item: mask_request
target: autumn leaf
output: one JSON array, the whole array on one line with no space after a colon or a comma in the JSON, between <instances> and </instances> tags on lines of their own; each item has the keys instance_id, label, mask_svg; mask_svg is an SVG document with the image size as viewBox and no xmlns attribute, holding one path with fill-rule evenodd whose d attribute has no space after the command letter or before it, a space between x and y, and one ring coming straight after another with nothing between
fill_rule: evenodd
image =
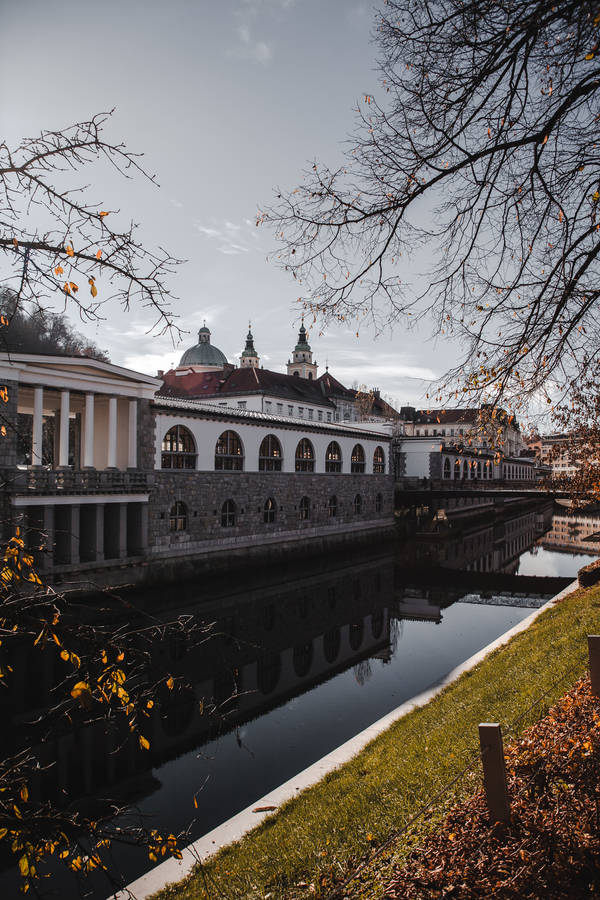
<instances>
[{"instance_id":1,"label":"autumn leaf","mask_svg":"<svg viewBox=\"0 0 600 900\"><path fill-rule=\"evenodd\" d=\"M100 211L99 213L99 217L102 218L106 217L109 213L108 211Z\"/></svg>"},{"instance_id":2,"label":"autumn leaf","mask_svg":"<svg viewBox=\"0 0 600 900\"><path fill-rule=\"evenodd\" d=\"M174 681L172 676L168 676L170 677L166 680L166 684L169 690L173 690L174 686Z\"/></svg>"},{"instance_id":3,"label":"autumn leaf","mask_svg":"<svg viewBox=\"0 0 600 900\"><path fill-rule=\"evenodd\" d=\"M71 696L79 702L82 707L89 708L92 702L92 697L90 688L88 683L84 681L78 681L71 690Z\"/></svg>"},{"instance_id":4,"label":"autumn leaf","mask_svg":"<svg viewBox=\"0 0 600 900\"><path fill-rule=\"evenodd\" d=\"M70 257L74 257L74 251L72 246L71 245L67 245L65 249L66 254Z\"/></svg>"},{"instance_id":5,"label":"autumn leaf","mask_svg":"<svg viewBox=\"0 0 600 900\"><path fill-rule=\"evenodd\" d=\"M139 742L140 748L145 750L149 750L150 746L150 744L148 740L143 735L139 735Z\"/></svg>"},{"instance_id":6,"label":"autumn leaf","mask_svg":"<svg viewBox=\"0 0 600 900\"><path fill-rule=\"evenodd\" d=\"M102 256L102 251L100 248L96 253L96 259L100 260Z\"/></svg>"},{"instance_id":7,"label":"autumn leaf","mask_svg":"<svg viewBox=\"0 0 600 900\"><path fill-rule=\"evenodd\" d=\"M62 266L59 265L55 267L54 271L57 276L63 274L64 270Z\"/></svg>"}]
</instances>

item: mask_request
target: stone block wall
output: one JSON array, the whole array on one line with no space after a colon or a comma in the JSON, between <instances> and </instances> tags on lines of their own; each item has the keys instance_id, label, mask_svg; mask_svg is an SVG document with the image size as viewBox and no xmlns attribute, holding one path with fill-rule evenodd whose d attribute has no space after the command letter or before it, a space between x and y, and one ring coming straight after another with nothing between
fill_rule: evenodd
<instances>
[{"instance_id":1,"label":"stone block wall","mask_svg":"<svg viewBox=\"0 0 600 900\"><path fill-rule=\"evenodd\" d=\"M362 522L381 520L382 527L393 522L393 478L389 475L287 473L275 472L210 472L165 470L155 472L155 481L150 499L149 548L183 548L198 542L246 536L275 536L279 533L297 531L300 538L303 531L329 525L338 528L347 523L355 527ZM186 503L187 527L181 531L170 531L170 511L176 500ZM236 508L235 525L224 527L221 518L223 503L233 499ZM265 502L272 497L276 506L275 522L265 522ZM300 518L300 502L303 497L309 497L311 514L307 521ZM337 516L329 516L329 497L337 497ZM355 512L354 501L357 494L361 496L361 511ZM378 510L378 494L382 504Z\"/></svg>"},{"instance_id":2,"label":"stone block wall","mask_svg":"<svg viewBox=\"0 0 600 900\"><path fill-rule=\"evenodd\" d=\"M138 467L144 471L150 471L154 468L155 462L155 439L156 419L151 409L149 400L142 399L138 401Z\"/></svg>"}]
</instances>

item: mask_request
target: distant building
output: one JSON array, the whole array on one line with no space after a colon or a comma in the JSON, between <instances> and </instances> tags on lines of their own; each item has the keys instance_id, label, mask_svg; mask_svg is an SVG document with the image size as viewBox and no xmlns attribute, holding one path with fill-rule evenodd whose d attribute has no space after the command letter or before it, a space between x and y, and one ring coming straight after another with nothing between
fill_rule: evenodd
<instances>
[{"instance_id":1,"label":"distant building","mask_svg":"<svg viewBox=\"0 0 600 900\"><path fill-rule=\"evenodd\" d=\"M162 375L163 385L159 392L160 396L174 399L199 400L214 403L222 408L236 408L317 422L392 424L398 415L391 405L382 400L378 389L359 391L346 387L329 373L328 367L324 375L318 376L318 364L314 359L303 321L291 357L287 363L287 374L262 368L250 325L238 368L229 363L222 351L211 344L211 333L206 326L200 329L198 343L184 352L178 366Z\"/></svg>"}]
</instances>

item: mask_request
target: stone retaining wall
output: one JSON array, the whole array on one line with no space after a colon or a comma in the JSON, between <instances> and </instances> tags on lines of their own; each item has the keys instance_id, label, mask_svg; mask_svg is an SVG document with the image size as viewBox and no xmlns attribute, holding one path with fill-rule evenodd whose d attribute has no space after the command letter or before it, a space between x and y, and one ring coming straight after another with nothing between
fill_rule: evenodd
<instances>
[{"instance_id":1,"label":"stone retaining wall","mask_svg":"<svg viewBox=\"0 0 600 900\"><path fill-rule=\"evenodd\" d=\"M150 552L180 549L189 551L212 540L226 540L251 535L259 541L261 536L273 541L279 534L284 541L291 531L297 539L314 534L314 530L327 526L336 531L346 526L352 531L362 523L371 526L380 521L382 526L393 523L393 481L390 475L350 474L324 474L267 472L207 472L170 470L156 472L150 503L149 538ZM176 500L185 502L187 517L186 528L180 531L171 531L170 512ZM226 527L222 523L222 508L226 500L233 500L235 507L235 525ZM275 521L265 523L265 503L269 497L275 501ZM301 519L300 502L304 496L310 499L310 519ZM337 497L337 515L329 515L329 498ZM361 498L361 512L355 512L354 501L358 494Z\"/></svg>"}]
</instances>

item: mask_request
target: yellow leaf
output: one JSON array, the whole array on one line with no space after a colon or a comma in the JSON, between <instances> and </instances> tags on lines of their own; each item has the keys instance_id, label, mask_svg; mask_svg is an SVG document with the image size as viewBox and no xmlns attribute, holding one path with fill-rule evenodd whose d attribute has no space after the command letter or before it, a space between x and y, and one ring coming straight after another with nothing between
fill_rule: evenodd
<instances>
[{"instance_id":1,"label":"yellow leaf","mask_svg":"<svg viewBox=\"0 0 600 900\"><path fill-rule=\"evenodd\" d=\"M29 874L29 864L27 856L23 855L19 860L19 869L22 876L25 877Z\"/></svg>"},{"instance_id":2,"label":"yellow leaf","mask_svg":"<svg viewBox=\"0 0 600 900\"><path fill-rule=\"evenodd\" d=\"M83 681L78 681L71 690L71 696L78 701L83 706L89 706L91 703L91 693L89 685Z\"/></svg>"},{"instance_id":3,"label":"yellow leaf","mask_svg":"<svg viewBox=\"0 0 600 900\"><path fill-rule=\"evenodd\" d=\"M70 257L74 257L74 251L71 245L67 245L65 249L66 254Z\"/></svg>"},{"instance_id":4,"label":"yellow leaf","mask_svg":"<svg viewBox=\"0 0 600 900\"><path fill-rule=\"evenodd\" d=\"M96 259L100 260L102 255L102 251L100 248L96 253Z\"/></svg>"},{"instance_id":5,"label":"yellow leaf","mask_svg":"<svg viewBox=\"0 0 600 900\"><path fill-rule=\"evenodd\" d=\"M58 276L62 274L63 274L64 270L62 266L58 265L54 270L55 274Z\"/></svg>"},{"instance_id":6,"label":"yellow leaf","mask_svg":"<svg viewBox=\"0 0 600 900\"><path fill-rule=\"evenodd\" d=\"M60 658L64 660L65 661L69 661L70 657L69 653L67 650L63 649L60 654Z\"/></svg>"},{"instance_id":7,"label":"yellow leaf","mask_svg":"<svg viewBox=\"0 0 600 900\"><path fill-rule=\"evenodd\" d=\"M166 682L166 684L169 690L173 690L174 686L174 681L172 676L169 676L169 677Z\"/></svg>"},{"instance_id":8,"label":"yellow leaf","mask_svg":"<svg viewBox=\"0 0 600 900\"><path fill-rule=\"evenodd\" d=\"M99 214L100 217L102 218L108 215L110 213L107 211L100 211Z\"/></svg>"},{"instance_id":9,"label":"yellow leaf","mask_svg":"<svg viewBox=\"0 0 600 900\"><path fill-rule=\"evenodd\" d=\"M146 705L146 706L148 709L152 709L154 705L154 701L153 700L149 700Z\"/></svg>"},{"instance_id":10,"label":"yellow leaf","mask_svg":"<svg viewBox=\"0 0 600 900\"><path fill-rule=\"evenodd\" d=\"M0 831L0 840L5 837L8 832L8 829L6 828L1 828Z\"/></svg>"},{"instance_id":11,"label":"yellow leaf","mask_svg":"<svg viewBox=\"0 0 600 900\"><path fill-rule=\"evenodd\" d=\"M98 293L98 291L95 285L95 284L92 283L90 290L91 295L94 297L96 297Z\"/></svg>"},{"instance_id":12,"label":"yellow leaf","mask_svg":"<svg viewBox=\"0 0 600 900\"><path fill-rule=\"evenodd\" d=\"M142 735L140 735L139 738L139 744L142 749L147 750L151 747L148 740Z\"/></svg>"},{"instance_id":13,"label":"yellow leaf","mask_svg":"<svg viewBox=\"0 0 600 900\"><path fill-rule=\"evenodd\" d=\"M23 784L20 791L20 795L23 802L27 802L29 797L27 785Z\"/></svg>"}]
</instances>

